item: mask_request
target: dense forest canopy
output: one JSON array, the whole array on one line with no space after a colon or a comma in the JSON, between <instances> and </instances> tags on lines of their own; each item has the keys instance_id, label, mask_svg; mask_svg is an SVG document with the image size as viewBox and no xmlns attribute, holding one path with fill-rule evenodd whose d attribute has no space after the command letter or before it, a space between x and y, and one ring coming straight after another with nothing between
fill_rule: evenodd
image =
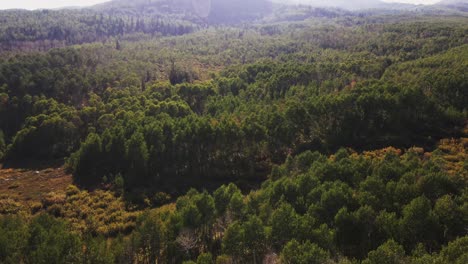
<instances>
[{"instance_id":1,"label":"dense forest canopy","mask_svg":"<svg viewBox=\"0 0 468 264\"><path fill-rule=\"evenodd\" d=\"M390 7L353 11L335 8L280 4L262 0L248 1L118 0L85 9L23 11L19 10L0 11L0 168L0 221L0 263L403 263L466 263L468 259L468 128L468 17L461 4L448 3L427 7ZM55 174L64 169L72 175L73 185L47 193L40 193L47 182L37 164ZM2 176L14 172L32 170L34 177L45 182L31 187L31 195L21 192L21 176Z\"/></svg>"}]
</instances>

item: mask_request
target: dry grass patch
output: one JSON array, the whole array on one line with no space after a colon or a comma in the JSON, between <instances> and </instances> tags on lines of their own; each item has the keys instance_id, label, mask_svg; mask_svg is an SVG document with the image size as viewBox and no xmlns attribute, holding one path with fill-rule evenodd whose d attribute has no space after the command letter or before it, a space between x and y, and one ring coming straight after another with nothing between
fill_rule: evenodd
<instances>
[{"instance_id":1,"label":"dry grass patch","mask_svg":"<svg viewBox=\"0 0 468 264\"><path fill-rule=\"evenodd\" d=\"M22 169L0 169L0 192L1 194L22 204L26 207L28 207L42 201L48 193L54 192L58 194L64 192L67 186L69 186L72 182L72 176L66 173L62 167L57 168L50 168L38 171Z\"/></svg>"},{"instance_id":2,"label":"dry grass patch","mask_svg":"<svg viewBox=\"0 0 468 264\"><path fill-rule=\"evenodd\" d=\"M47 195L42 204L45 210L51 214L61 217L69 221L75 231L82 233L88 233L96 235L102 235L107 237L116 235L120 233L129 233L135 228L137 216L141 215L139 211L133 211L128 208L122 198L114 196L114 194L108 191L98 190L93 192L81 191L75 186L71 185L66 189L64 194L51 193Z\"/></svg>"}]
</instances>

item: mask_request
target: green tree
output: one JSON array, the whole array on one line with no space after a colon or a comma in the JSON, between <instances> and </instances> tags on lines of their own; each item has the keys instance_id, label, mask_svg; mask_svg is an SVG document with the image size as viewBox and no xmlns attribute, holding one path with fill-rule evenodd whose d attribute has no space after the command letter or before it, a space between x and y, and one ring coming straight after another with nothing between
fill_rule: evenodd
<instances>
[{"instance_id":1,"label":"green tree","mask_svg":"<svg viewBox=\"0 0 468 264\"><path fill-rule=\"evenodd\" d=\"M213 257L211 253L202 253L204 254L200 254L197 259L197 264L214 264Z\"/></svg>"},{"instance_id":2,"label":"green tree","mask_svg":"<svg viewBox=\"0 0 468 264\"><path fill-rule=\"evenodd\" d=\"M125 137L123 129L120 126L111 130L107 130L109 139L105 139L104 136L107 133L104 133L103 138L103 149L106 154L106 163L107 169L106 167L107 172L113 175L124 172L126 165L126 154Z\"/></svg>"},{"instance_id":3,"label":"green tree","mask_svg":"<svg viewBox=\"0 0 468 264\"><path fill-rule=\"evenodd\" d=\"M130 187L138 187L144 185L147 178L148 172L148 163L149 155L147 146L144 138L142 133L136 131L127 143L126 152L126 157L128 165L126 174L125 175L125 180L126 184Z\"/></svg>"},{"instance_id":4,"label":"green tree","mask_svg":"<svg viewBox=\"0 0 468 264\"><path fill-rule=\"evenodd\" d=\"M329 257L329 253L319 247L315 244L312 244L309 240L302 244L297 241L293 239L289 242L286 245L281 252L281 259L283 263L294 264L318 264L325 263Z\"/></svg>"},{"instance_id":5,"label":"green tree","mask_svg":"<svg viewBox=\"0 0 468 264\"><path fill-rule=\"evenodd\" d=\"M453 240L456 236L458 234L462 233L463 227L463 214L461 209L453 199L451 195L445 195L437 200L434 207L434 213L437 217L442 228L444 240L448 241Z\"/></svg>"},{"instance_id":6,"label":"green tree","mask_svg":"<svg viewBox=\"0 0 468 264\"><path fill-rule=\"evenodd\" d=\"M222 247L224 252L236 259L241 259L244 255L244 249L243 232L241 224L239 222L235 222L229 226L225 232L222 243Z\"/></svg>"},{"instance_id":7,"label":"green tree","mask_svg":"<svg viewBox=\"0 0 468 264\"><path fill-rule=\"evenodd\" d=\"M0 216L0 263L12 264L17 263L21 263L23 259L24 255L23 255L27 250L27 244L29 237L28 228L27 224L23 218L19 216L6 216Z\"/></svg>"},{"instance_id":8,"label":"green tree","mask_svg":"<svg viewBox=\"0 0 468 264\"><path fill-rule=\"evenodd\" d=\"M337 245L346 255L360 258L364 258L370 249L378 245L374 245L375 241L375 226L374 222L376 217L374 212L371 207L365 206L360 208L356 211L351 213L345 208L340 209L340 210L335 217L336 233L336 241Z\"/></svg>"},{"instance_id":9,"label":"green tree","mask_svg":"<svg viewBox=\"0 0 468 264\"><path fill-rule=\"evenodd\" d=\"M240 192L235 192L232 196L229 203L228 208L229 212L231 215L235 220L239 220L243 218L244 217L245 209L246 207L244 202L244 198Z\"/></svg>"},{"instance_id":10,"label":"green tree","mask_svg":"<svg viewBox=\"0 0 468 264\"><path fill-rule=\"evenodd\" d=\"M298 230L300 222L299 217L292 206L286 203L282 203L273 213L271 220L272 227L271 234L272 243L279 249L283 247L287 242L296 237Z\"/></svg>"},{"instance_id":11,"label":"green tree","mask_svg":"<svg viewBox=\"0 0 468 264\"><path fill-rule=\"evenodd\" d=\"M259 218L255 216L251 216L248 221L243 224L243 238L245 249L249 254L252 258L253 263L261 263L263 255L266 249L266 236L265 229L262 222Z\"/></svg>"},{"instance_id":12,"label":"green tree","mask_svg":"<svg viewBox=\"0 0 468 264\"><path fill-rule=\"evenodd\" d=\"M390 240L385 243L373 251L369 252L368 257L362 264L401 264L406 263L405 251L404 251L403 247L394 241Z\"/></svg>"},{"instance_id":13,"label":"green tree","mask_svg":"<svg viewBox=\"0 0 468 264\"><path fill-rule=\"evenodd\" d=\"M139 248L145 263L156 263L162 261L162 255L165 238L163 233L165 232L163 223L159 214L152 212L148 212L141 217L138 222L138 226L132 235L135 242L135 246Z\"/></svg>"},{"instance_id":14,"label":"green tree","mask_svg":"<svg viewBox=\"0 0 468 264\"><path fill-rule=\"evenodd\" d=\"M79 263L81 258L82 243L77 235L71 233L65 223L46 214L41 214L33 219L30 225L29 232L29 237L26 252L27 263L49 264L72 263Z\"/></svg>"},{"instance_id":15,"label":"green tree","mask_svg":"<svg viewBox=\"0 0 468 264\"><path fill-rule=\"evenodd\" d=\"M74 179L77 183L85 185L92 185L98 183L102 178L101 172L102 172L101 164L103 156L101 141L100 136L91 132L88 136L85 142L82 143L80 150L73 155L70 161L72 165L74 173L73 172Z\"/></svg>"},{"instance_id":16,"label":"green tree","mask_svg":"<svg viewBox=\"0 0 468 264\"><path fill-rule=\"evenodd\" d=\"M69 155L74 148L78 141L77 130L74 124L55 114L53 115L41 115L30 117L24 128L17 132L8 148L7 154L7 158L13 160L22 160L27 159L46 160L60 158L62 158Z\"/></svg>"},{"instance_id":17,"label":"green tree","mask_svg":"<svg viewBox=\"0 0 468 264\"><path fill-rule=\"evenodd\" d=\"M412 249L419 242L420 242L429 247L435 247L436 242L440 235L440 229L436 215L433 213L431 203L426 197L422 196L415 199L403 208L403 217L401 220L401 233L405 241L405 245L408 249Z\"/></svg>"},{"instance_id":18,"label":"green tree","mask_svg":"<svg viewBox=\"0 0 468 264\"><path fill-rule=\"evenodd\" d=\"M217 189L213 194L214 199L215 203L216 213L219 216L223 215L226 211L234 194L240 194L240 191L235 184L232 183L228 185L224 185Z\"/></svg>"},{"instance_id":19,"label":"green tree","mask_svg":"<svg viewBox=\"0 0 468 264\"><path fill-rule=\"evenodd\" d=\"M445 247L442 249L437 260L441 263L451 263L458 264L467 263L468 259L468 236L463 236L451 242Z\"/></svg>"},{"instance_id":20,"label":"green tree","mask_svg":"<svg viewBox=\"0 0 468 264\"><path fill-rule=\"evenodd\" d=\"M86 250L83 254L82 259L82 263L92 264L96 263L97 264L110 264L115 263L115 257L113 253L110 249L108 245L109 244L106 238L102 237L90 237L85 240Z\"/></svg>"},{"instance_id":21,"label":"green tree","mask_svg":"<svg viewBox=\"0 0 468 264\"><path fill-rule=\"evenodd\" d=\"M451 180L446 174L440 173L431 173L422 177L418 183L418 186L423 194L427 197L432 201L434 201L443 196L446 195L457 193L456 183Z\"/></svg>"}]
</instances>

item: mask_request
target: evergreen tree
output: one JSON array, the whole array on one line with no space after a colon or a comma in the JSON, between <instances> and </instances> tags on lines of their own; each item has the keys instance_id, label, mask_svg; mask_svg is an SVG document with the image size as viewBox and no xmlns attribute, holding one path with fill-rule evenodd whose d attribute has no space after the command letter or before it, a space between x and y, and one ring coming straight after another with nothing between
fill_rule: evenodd
<instances>
[{"instance_id":1,"label":"evergreen tree","mask_svg":"<svg viewBox=\"0 0 468 264\"><path fill-rule=\"evenodd\" d=\"M318 246L307 241L303 244L300 244L297 240L292 240L287 243L281 253L281 258L284 263L297 264L318 264L325 263L329 257L329 254Z\"/></svg>"},{"instance_id":2,"label":"evergreen tree","mask_svg":"<svg viewBox=\"0 0 468 264\"><path fill-rule=\"evenodd\" d=\"M128 187L139 187L144 185L147 178L148 172L148 161L149 157L148 150L145 140L142 133L136 131L129 140L126 145L126 156L128 167L125 176L125 182Z\"/></svg>"},{"instance_id":3,"label":"evergreen tree","mask_svg":"<svg viewBox=\"0 0 468 264\"><path fill-rule=\"evenodd\" d=\"M74 171L74 178L77 183L87 185L92 185L100 182L103 175L101 175L102 171L103 154L102 149L101 140L99 135L92 133L88 135L88 136L85 142L83 142L79 151L75 153L71 159L72 164Z\"/></svg>"}]
</instances>

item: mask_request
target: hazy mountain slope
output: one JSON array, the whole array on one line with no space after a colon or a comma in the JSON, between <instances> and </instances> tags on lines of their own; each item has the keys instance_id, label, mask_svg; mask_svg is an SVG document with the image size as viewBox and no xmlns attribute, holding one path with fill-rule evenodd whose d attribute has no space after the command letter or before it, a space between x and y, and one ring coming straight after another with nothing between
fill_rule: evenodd
<instances>
[{"instance_id":1,"label":"hazy mountain slope","mask_svg":"<svg viewBox=\"0 0 468 264\"><path fill-rule=\"evenodd\" d=\"M382 1L378 0L290 0L284 1L278 0L274 0L275 2L282 3L299 4L303 4L321 7L336 7L346 9L350 9L354 10L358 9L381 8L391 6L391 5Z\"/></svg>"},{"instance_id":2,"label":"hazy mountain slope","mask_svg":"<svg viewBox=\"0 0 468 264\"><path fill-rule=\"evenodd\" d=\"M461 11L466 12L468 12L468 1L466 0L443 0L436 4L435 6L440 7L444 7Z\"/></svg>"},{"instance_id":3,"label":"hazy mountain slope","mask_svg":"<svg viewBox=\"0 0 468 264\"><path fill-rule=\"evenodd\" d=\"M138 0L134 1L126 0L117 0L95 6L99 10L105 11L110 9L119 11L123 9L135 9L141 12L147 12L151 11L156 13L167 14L177 14L194 19L199 18L204 19L211 23L236 23L242 21L255 19L263 16L263 15L271 12L272 2L267 0L238 0L234 1L228 0Z\"/></svg>"}]
</instances>

